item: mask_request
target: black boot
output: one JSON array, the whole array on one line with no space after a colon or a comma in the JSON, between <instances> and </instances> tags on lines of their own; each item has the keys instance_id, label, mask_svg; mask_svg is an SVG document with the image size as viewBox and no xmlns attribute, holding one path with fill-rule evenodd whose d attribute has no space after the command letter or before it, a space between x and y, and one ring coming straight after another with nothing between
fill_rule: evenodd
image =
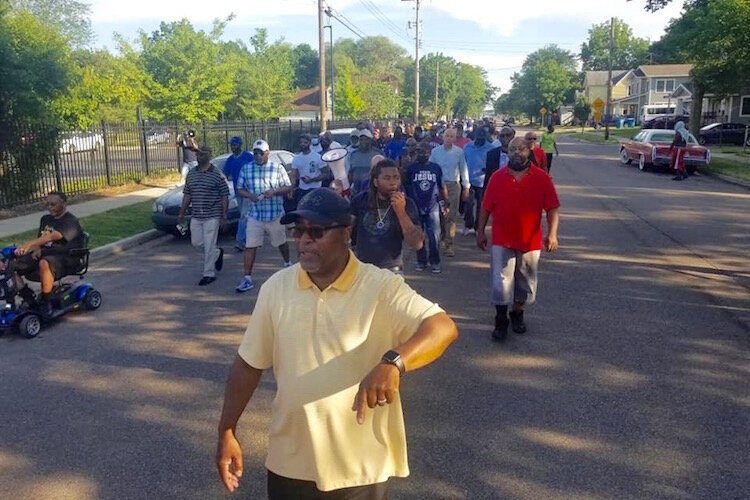
<instances>
[{"instance_id":1,"label":"black boot","mask_svg":"<svg viewBox=\"0 0 750 500\"><path fill-rule=\"evenodd\" d=\"M523 309L518 311L511 311L509 314L512 327L513 331L517 334L522 334L527 331L526 326L523 319Z\"/></svg>"},{"instance_id":2,"label":"black boot","mask_svg":"<svg viewBox=\"0 0 750 500\"><path fill-rule=\"evenodd\" d=\"M507 331L509 324L507 313L507 306L503 305L496 306L495 328L492 333L492 339L496 341L504 341L507 337L508 332Z\"/></svg>"},{"instance_id":3,"label":"black boot","mask_svg":"<svg viewBox=\"0 0 750 500\"><path fill-rule=\"evenodd\" d=\"M51 298L51 294L41 293L39 299L38 310L41 315L48 318L51 318L53 314L53 306Z\"/></svg>"}]
</instances>

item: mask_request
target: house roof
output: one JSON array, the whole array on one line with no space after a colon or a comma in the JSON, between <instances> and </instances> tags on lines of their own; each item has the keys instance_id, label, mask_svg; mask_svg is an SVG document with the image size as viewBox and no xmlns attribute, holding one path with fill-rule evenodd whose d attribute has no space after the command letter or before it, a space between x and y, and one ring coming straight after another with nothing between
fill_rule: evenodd
<instances>
[{"instance_id":1,"label":"house roof","mask_svg":"<svg viewBox=\"0 0 750 500\"><path fill-rule=\"evenodd\" d=\"M312 87L314 88L300 89L295 96L292 102L292 109L296 111L318 111L320 108L320 87Z\"/></svg>"},{"instance_id":2,"label":"house roof","mask_svg":"<svg viewBox=\"0 0 750 500\"><path fill-rule=\"evenodd\" d=\"M636 76L643 77L665 77L688 76L694 65L692 64L664 64L662 65L640 65L635 71Z\"/></svg>"},{"instance_id":3,"label":"house roof","mask_svg":"<svg viewBox=\"0 0 750 500\"><path fill-rule=\"evenodd\" d=\"M608 71L585 71L585 78L589 86L603 86L607 85ZM613 83L617 83L616 77L619 77L627 73L627 70L620 70L612 69Z\"/></svg>"},{"instance_id":4,"label":"house roof","mask_svg":"<svg viewBox=\"0 0 750 500\"><path fill-rule=\"evenodd\" d=\"M633 70L622 70L615 76L613 76L612 80L612 85L616 85L626 77ZM613 71L613 75L614 75L614 69Z\"/></svg>"},{"instance_id":5,"label":"house roof","mask_svg":"<svg viewBox=\"0 0 750 500\"><path fill-rule=\"evenodd\" d=\"M692 96L693 86L692 82L685 82L687 83L680 84L669 97L673 98L683 97L688 97Z\"/></svg>"}]
</instances>

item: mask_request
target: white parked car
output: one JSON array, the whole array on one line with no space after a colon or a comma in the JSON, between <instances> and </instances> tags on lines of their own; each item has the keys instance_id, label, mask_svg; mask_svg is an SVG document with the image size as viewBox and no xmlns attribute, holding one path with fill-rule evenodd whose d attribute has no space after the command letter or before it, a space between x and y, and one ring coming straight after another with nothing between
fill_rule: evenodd
<instances>
[{"instance_id":1,"label":"white parked car","mask_svg":"<svg viewBox=\"0 0 750 500\"><path fill-rule=\"evenodd\" d=\"M71 154L82 151L86 151L99 150L104 144L104 139L102 134L93 132L66 132L62 134L59 149L60 153Z\"/></svg>"}]
</instances>

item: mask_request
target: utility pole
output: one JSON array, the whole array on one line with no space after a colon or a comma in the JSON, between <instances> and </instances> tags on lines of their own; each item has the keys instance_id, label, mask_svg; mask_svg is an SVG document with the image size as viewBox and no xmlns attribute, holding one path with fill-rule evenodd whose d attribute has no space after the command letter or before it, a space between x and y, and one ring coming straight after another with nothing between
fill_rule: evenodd
<instances>
[{"instance_id":1,"label":"utility pole","mask_svg":"<svg viewBox=\"0 0 750 500\"><path fill-rule=\"evenodd\" d=\"M419 14L420 0L415 0L416 6L415 24L409 23L409 27L415 27L415 85L414 83L415 90L414 113L413 120L415 124L419 124L419 114L420 92L419 86L420 80L420 68L419 49L421 41L421 35ZM412 1L410 0L401 0L404 1Z\"/></svg>"},{"instance_id":2,"label":"utility pole","mask_svg":"<svg viewBox=\"0 0 750 500\"><path fill-rule=\"evenodd\" d=\"M330 31L330 42L331 64L331 84L332 90L331 101L332 121L335 121L335 80L334 57L334 50L333 29L331 19L331 15L332 13L330 7L325 8L325 12L328 17L328 25L326 26Z\"/></svg>"},{"instance_id":3,"label":"utility pole","mask_svg":"<svg viewBox=\"0 0 750 500\"><path fill-rule=\"evenodd\" d=\"M439 90L438 92L439 86L439 76L440 62L438 59L436 69L435 96L435 104L434 102L435 110L435 119L437 122L438 118L438 106Z\"/></svg>"},{"instance_id":4,"label":"utility pole","mask_svg":"<svg viewBox=\"0 0 750 500\"><path fill-rule=\"evenodd\" d=\"M326 103L327 97L326 76L325 65L325 37L323 16L324 14L324 7L323 0L318 0L318 14L319 48L319 69L320 91L320 109L321 133L327 130L327 107Z\"/></svg>"},{"instance_id":5,"label":"utility pole","mask_svg":"<svg viewBox=\"0 0 750 500\"><path fill-rule=\"evenodd\" d=\"M612 16L610 24L609 45L608 66L607 97L605 119L605 141L609 139L609 129L611 118L611 114L612 108L611 104L612 94L612 69L613 49L614 27L615 18Z\"/></svg>"}]
</instances>

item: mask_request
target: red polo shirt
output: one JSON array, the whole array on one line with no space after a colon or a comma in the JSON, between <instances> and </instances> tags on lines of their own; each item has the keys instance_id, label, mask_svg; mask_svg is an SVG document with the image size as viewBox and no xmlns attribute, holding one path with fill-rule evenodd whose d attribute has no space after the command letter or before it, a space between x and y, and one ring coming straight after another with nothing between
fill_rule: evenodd
<instances>
[{"instance_id":1,"label":"red polo shirt","mask_svg":"<svg viewBox=\"0 0 750 500\"><path fill-rule=\"evenodd\" d=\"M532 151L536 160L537 166L546 172L547 170L547 160L545 150L540 147L536 147L532 149Z\"/></svg>"},{"instance_id":2,"label":"red polo shirt","mask_svg":"<svg viewBox=\"0 0 750 500\"><path fill-rule=\"evenodd\" d=\"M517 182L507 166L496 171L490 179L481 206L492 215L492 244L524 252L540 250L542 241L541 222L542 211L548 211L559 207L560 205L555 188L548 174L536 166L531 165L527 173Z\"/></svg>"}]
</instances>

